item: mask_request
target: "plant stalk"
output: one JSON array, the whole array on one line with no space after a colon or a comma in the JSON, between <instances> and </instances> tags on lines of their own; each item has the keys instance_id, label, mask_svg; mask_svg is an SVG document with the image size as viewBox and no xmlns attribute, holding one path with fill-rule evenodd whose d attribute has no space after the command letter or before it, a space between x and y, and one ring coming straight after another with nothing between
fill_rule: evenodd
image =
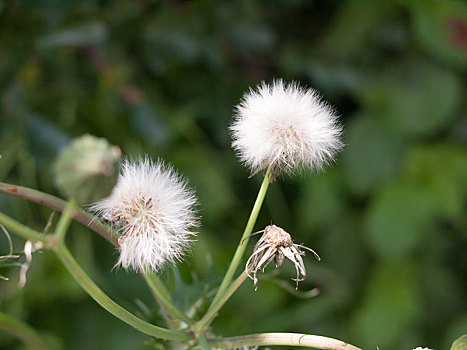
<instances>
[{"instance_id":1,"label":"plant stalk","mask_svg":"<svg viewBox=\"0 0 467 350\"><path fill-rule=\"evenodd\" d=\"M217 292L211 304L210 308L215 305L225 292L231 282L243 255L247 245L248 241L253 229L255 224L264 199L267 191L272 174L271 168L269 167L266 172L257 197L253 207L251 213L244 231L239 244L229 267Z\"/></svg>"},{"instance_id":2,"label":"plant stalk","mask_svg":"<svg viewBox=\"0 0 467 350\"><path fill-rule=\"evenodd\" d=\"M21 186L13 185L1 182L0 183L0 193L25 199L45 206L56 211L63 212L66 206L67 202L63 200L53 196L36 190ZM118 245L117 240L111 233L109 228L95 220L92 214L87 213L80 208L77 208L73 213L73 219L87 226L107 240L116 246Z\"/></svg>"},{"instance_id":3,"label":"plant stalk","mask_svg":"<svg viewBox=\"0 0 467 350\"><path fill-rule=\"evenodd\" d=\"M217 313L225 303L241 285L247 277L245 270L229 287L216 303L211 305L211 306L207 312L202 318L195 326L194 329L196 332L203 333L210 324L214 319L216 317Z\"/></svg>"},{"instance_id":4,"label":"plant stalk","mask_svg":"<svg viewBox=\"0 0 467 350\"><path fill-rule=\"evenodd\" d=\"M173 302L169 292L164 284L155 273L150 274L148 273L143 273L142 275L150 288L155 297L162 302L165 307L168 314L167 316L174 320L180 320L186 322L187 324L191 324L192 320L176 307Z\"/></svg>"},{"instance_id":5,"label":"plant stalk","mask_svg":"<svg viewBox=\"0 0 467 350\"><path fill-rule=\"evenodd\" d=\"M139 318L120 306L111 299L94 283L82 269L65 246L58 246L55 252L58 257L67 269L69 273L73 276L78 283L99 305L119 319L140 331L151 336L168 340L182 341L186 341L190 339L190 335L187 333L170 330L153 325Z\"/></svg>"},{"instance_id":6,"label":"plant stalk","mask_svg":"<svg viewBox=\"0 0 467 350\"><path fill-rule=\"evenodd\" d=\"M18 235L27 240L30 240L34 242L41 242L47 245L48 243L48 237L35 230L34 230L29 227L18 222L5 214L0 212L0 222L5 228L10 230L14 232Z\"/></svg>"},{"instance_id":7,"label":"plant stalk","mask_svg":"<svg viewBox=\"0 0 467 350\"><path fill-rule=\"evenodd\" d=\"M327 337L313 335L293 333L263 333L227 338L211 338L207 340L212 347L219 348L239 348L253 346L272 346L276 345L300 347L306 347L318 349L333 350L361 350L361 349L345 342Z\"/></svg>"}]
</instances>

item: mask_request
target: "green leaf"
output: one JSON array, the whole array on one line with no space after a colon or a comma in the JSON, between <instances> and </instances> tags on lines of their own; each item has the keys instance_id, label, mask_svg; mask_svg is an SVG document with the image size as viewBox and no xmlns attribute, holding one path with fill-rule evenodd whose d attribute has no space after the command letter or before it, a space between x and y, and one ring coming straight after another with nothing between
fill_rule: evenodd
<instances>
[{"instance_id":1,"label":"green leaf","mask_svg":"<svg viewBox=\"0 0 467 350\"><path fill-rule=\"evenodd\" d=\"M410 326L416 317L419 306L419 298L415 281L413 277L415 272L413 266L407 263L396 263L398 264L383 265L376 268L373 274L368 287L363 297L363 304L359 307L354 315L352 326L353 333L358 337L356 342L364 349L374 349L378 346L381 349L393 349L397 347L404 335L410 332Z\"/></svg>"},{"instance_id":2,"label":"green leaf","mask_svg":"<svg viewBox=\"0 0 467 350\"><path fill-rule=\"evenodd\" d=\"M408 256L417 246L423 239L424 232L429 229L432 221L433 213L433 206L431 198L423 189L419 189L403 184L394 184L386 187L376 195L367 213L367 237L369 246L377 256L383 259L398 259Z\"/></svg>"},{"instance_id":3,"label":"green leaf","mask_svg":"<svg viewBox=\"0 0 467 350\"><path fill-rule=\"evenodd\" d=\"M409 6L413 20L413 27L416 40L430 53L458 67L466 67L467 63L467 54L465 46L465 33L462 37L462 26L467 27L467 7L465 2L459 1L453 1L420 0L416 1L411 1Z\"/></svg>"},{"instance_id":4,"label":"green leaf","mask_svg":"<svg viewBox=\"0 0 467 350\"><path fill-rule=\"evenodd\" d=\"M388 71L362 91L363 102L375 116L380 116L385 123L387 128L407 137L429 135L448 125L456 116L457 109L462 101L461 94L462 85L458 77L452 72L418 60L405 62L400 65L392 66Z\"/></svg>"},{"instance_id":5,"label":"green leaf","mask_svg":"<svg viewBox=\"0 0 467 350\"><path fill-rule=\"evenodd\" d=\"M358 115L348 128L348 135L346 141L346 148L344 149L343 158L349 186L353 191L359 194L365 194L377 188L392 178L396 175L404 153L404 147L403 143L400 139L390 132L377 120L377 116L365 115Z\"/></svg>"}]
</instances>

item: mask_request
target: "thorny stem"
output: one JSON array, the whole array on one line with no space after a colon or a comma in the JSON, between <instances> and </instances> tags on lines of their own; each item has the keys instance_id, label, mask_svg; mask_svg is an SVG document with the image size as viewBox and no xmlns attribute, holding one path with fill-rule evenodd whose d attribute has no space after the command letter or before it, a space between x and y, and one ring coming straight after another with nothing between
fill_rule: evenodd
<instances>
[{"instance_id":1,"label":"thorny stem","mask_svg":"<svg viewBox=\"0 0 467 350\"><path fill-rule=\"evenodd\" d=\"M150 288L155 297L160 300L167 310L169 314L166 317L177 320L182 320L188 324L192 324L192 320L188 317L174 305L169 292L166 288L164 284L159 278L156 274L144 273L142 275Z\"/></svg>"},{"instance_id":2,"label":"thorny stem","mask_svg":"<svg viewBox=\"0 0 467 350\"><path fill-rule=\"evenodd\" d=\"M263 333L257 334L227 338L211 338L207 340L212 347L219 348L239 348L251 346L269 346L278 345L289 346L306 347L318 349L333 350L361 350L361 349L345 342L338 340L321 336L293 333Z\"/></svg>"},{"instance_id":3,"label":"thorny stem","mask_svg":"<svg viewBox=\"0 0 467 350\"><path fill-rule=\"evenodd\" d=\"M230 265L218 290L211 304L210 308L215 305L225 292L231 282L239 264L241 260L254 226L260 210L267 191L268 187L272 174L271 168L269 167L266 172L257 197L252 210L243 234L240 241Z\"/></svg>"},{"instance_id":4,"label":"thorny stem","mask_svg":"<svg viewBox=\"0 0 467 350\"><path fill-rule=\"evenodd\" d=\"M216 303L211 305L211 306L207 312L203 317L196 325L193 330L203 333L205 330L216 316L218 312L225 303L241 285L247 277L245 270L229 287L221 297Z\"/></svg>"},{"instance_id":5,"label":"thorny stem","mask_svg":"<svg viewBox=\"0 0 467 350\"><path fill-rule=\"evenodd\" d=\"M0 193L25 199L45 206L56 211L63 212L66 206L67 202L51 195L29 188L0 182ZM77 208L73 213L73 219L89 227L94 231L113 244L117 246L117 240L110 232L109 228L95 220L93 216L79 208Z\"/></svg>"},{"instance_id":6,"label":"thorny stem","mask_svg":"<svg viewBox=\"0 0 467 350\"><path fill-rule=\"evenodd\" d=\"M33 328L23 322L8 315L4 313L0 312L0 329L2 329L8 333L19 339L31 348L37 350L50 350L51 348Z\"/></svg>"}]
</instances>

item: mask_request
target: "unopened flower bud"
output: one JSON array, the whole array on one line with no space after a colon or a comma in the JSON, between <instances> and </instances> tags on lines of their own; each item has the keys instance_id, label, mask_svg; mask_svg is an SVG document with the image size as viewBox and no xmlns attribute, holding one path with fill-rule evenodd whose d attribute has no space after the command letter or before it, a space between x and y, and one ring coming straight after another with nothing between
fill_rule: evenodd
<instances>
[{"instance_id":1,"label":"unopened flower bud","mask_svg":"<svg viewBox=\"0 0 467 350\"><path fill-rule=\"evenodd\" d=\"M109 194L115 183L117 176L117 168L121 153L119 147L109 144L107 140L89 135L85 135L72 141L70 145L63 149L60 154L54 165L55 183L59 190L67 197L72 197L80 204L84 204L91 203Z\"/></svg>"}]
</instances>

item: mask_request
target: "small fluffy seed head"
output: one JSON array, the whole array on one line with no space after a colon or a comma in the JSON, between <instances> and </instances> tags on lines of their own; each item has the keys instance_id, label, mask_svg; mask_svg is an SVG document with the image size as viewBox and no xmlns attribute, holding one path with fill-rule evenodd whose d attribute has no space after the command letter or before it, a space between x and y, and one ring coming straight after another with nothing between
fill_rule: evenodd
<instances>
[{"instance_id":1,"label":"small fluffy seed head","mask_svg":"<svg viewBox=\"0 0 467 350\"><path fill-rule=\"evenodd\" d=\"M286 84L281 80L277 80L270 85L263 83L243 96L241 103L236 107L236 111L231 129L233 139L232 146L236 150L241 161L255 173L270 166L278 173L290 169L299 164L306 166L312 169L321 170L325 164L333 160L334 156L344 146L340 140L342 128L333 109L325 102L321 98L315 90L301 88L295 83Z\"/></svg>"},{"instance_id":2,"label":"small fluffy seed head","mask_svg":"<svg viewBox=\"0 0 467 350\"><path fill-rule=\"evenodd\" d=\"M119 234L120 256L117 264L127 269L138 271L159 271L166 263L173 264L180 260L185 253L195 233L191 232L190 228L195 227L199 224L195 209L197 202L194 192L187 186L187 182L178 175L172 167L164 165L162 161L153 162L146 157L137 161L125 160L116 185L110 196L92 205L90 209L96 213L100 218L111 222Z\"/></svg>"}]
</instances>

